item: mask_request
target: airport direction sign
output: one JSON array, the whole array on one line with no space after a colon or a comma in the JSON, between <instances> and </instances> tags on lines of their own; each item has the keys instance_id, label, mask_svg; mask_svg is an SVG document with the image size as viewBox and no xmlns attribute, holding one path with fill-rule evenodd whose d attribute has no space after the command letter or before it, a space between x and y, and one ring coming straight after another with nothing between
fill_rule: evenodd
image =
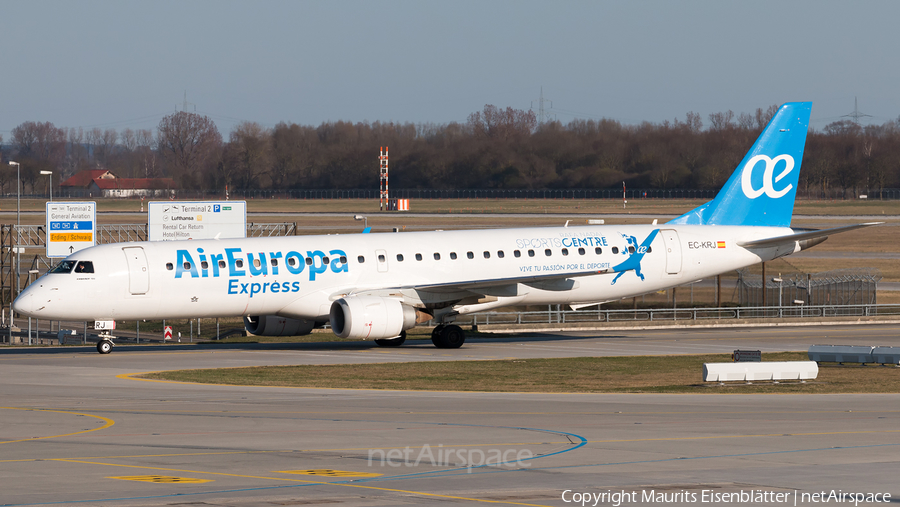
<instances>
[{"instance_id":1,"label":"airport direction sign","mask_svg":"<svg viewBox=\"0 0 900 507\"><path fill-rule=\"evenodd\" d=\"M96 202L55 202L46 202L46 255L50 258L66 257L77 251L94 246L96 242Z\"/></svg>"},{"instance_id":2,"label":"airport direction sign","mask_svg":"<svg viewBox=\"0 0 900 507\"><path fill-rule=\"evenodd\" d=\"M246 238L246 201L197 201L193 202L175 201L153 201L148 203L148 236L150 241L170 241L175 240L227 238Z\"/></svg>"}]
</instances>

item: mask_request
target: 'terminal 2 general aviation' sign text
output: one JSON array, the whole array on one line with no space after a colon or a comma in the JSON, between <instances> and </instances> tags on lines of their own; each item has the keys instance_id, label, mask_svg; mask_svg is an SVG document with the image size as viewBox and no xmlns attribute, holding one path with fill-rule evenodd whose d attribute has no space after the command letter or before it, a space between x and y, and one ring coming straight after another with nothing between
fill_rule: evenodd
<instances>
[{"instance_id":1,"label":"'terminal 2 general aviation' sign text","mask_svg":"<svg viewBox=\"0 0 900 507\"><path fill-rule=\"evenodd\" d=\"M53 258L66 257L75 252L95 245L96 209L96 202L46 202L46 241L47 257Z\"/></svg>"},{"instance_id":2,"label":"'terminal 2 general aviation' sign text","mask_svg":"<svg viewBox=\"0 0 900 507\"><path fill-rule=\"evenodd\" d=\"M148 236L150 241L165 241L195 239L232 238L246 238L246 201L200 201L194 202L160 201L148 203Z\"/></svg>"}]
</instances>

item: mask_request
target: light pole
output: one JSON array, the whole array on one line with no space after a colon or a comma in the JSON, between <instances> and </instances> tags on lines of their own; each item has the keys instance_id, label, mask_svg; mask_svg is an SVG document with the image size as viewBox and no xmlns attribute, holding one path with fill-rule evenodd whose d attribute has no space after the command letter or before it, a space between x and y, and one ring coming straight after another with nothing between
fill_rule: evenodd
<instances>
[{"instance_id":1,"label":"light pole","mask_svg":"<svg viewBox=\"0 0 900 507\"><path fill-rule=\"evenodd\" d=\"M52 176L53 172L51 171L47 171L44 170L40 171L41 176L42 175L49 175L49 199L51 203L52 201Z\"/></svg>"},{"instance_id":2,"label":"light pole","mask_svg":"<svg viewBox=\"0 0 900 507\"><path fill-rule=\"evenodd\" d=\"M15 165L17 168L17 228L20 224L20 163L13 161L9 161L9 165Z\"/></svg>"},{"instance_id":3,"label":"light pole","mask_svg":"<svg viewBox=\"0 0 900 507\"><path fill-rule=\"evenodd\" d=\"M354 215L354 220L361 221L365 220L365 227L364 232L368 232L367 217L367 216L358 215Z\"/></svg>"},{"instance_id":4,"label":"light pole","mask_svg":"<svg viewBox=\"0 0 900 507\"><path fill-rule=\"evenodd\" d=\"M20 288L20 259L19 244L20 208L20 163L13 161L9 161L9 165L15 165L17 168L17 221L15 229L14 238L12 242L12 247L16 256L16 269L15 292L15 296L18 296ZM13 322L13 315L12 306L10 303L10 330ZM10 335L10 344L11 342L11 333Z\"/></svg>"}]
</instances>

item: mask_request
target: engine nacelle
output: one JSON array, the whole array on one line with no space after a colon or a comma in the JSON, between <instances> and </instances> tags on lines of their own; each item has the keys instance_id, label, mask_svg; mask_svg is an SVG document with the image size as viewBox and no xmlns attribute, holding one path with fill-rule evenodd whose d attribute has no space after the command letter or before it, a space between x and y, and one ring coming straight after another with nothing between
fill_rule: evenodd
<instances>
[{"instance_id":1,"label":"engine nacelle","mask_svg":"<svg viewBox=\"0 0 900 507\"><path fill-rule=\"evenodd\" d=\"M315 321L311 320L301 320L271 315L265 315L263 316L251 316L243 318L246 330L250 334L258 336L297 336L309 334L315 326Z\"/></svg>"},{"instance_id":2,"label":"engine nacelle","mask_svg":"<svg viewBox=\"0 0 900 507\"><path fill-rule=\"evenodd\" d=\"M416 313L414 308L403 304L399 300L395 299L372 296L351 296L336 300L332 305L330 311L330 321L333 332L339 337L344 338L377 339L389 339L399 336L402 331L414 327L416 323Z\"/></svg>"}]
</instances>

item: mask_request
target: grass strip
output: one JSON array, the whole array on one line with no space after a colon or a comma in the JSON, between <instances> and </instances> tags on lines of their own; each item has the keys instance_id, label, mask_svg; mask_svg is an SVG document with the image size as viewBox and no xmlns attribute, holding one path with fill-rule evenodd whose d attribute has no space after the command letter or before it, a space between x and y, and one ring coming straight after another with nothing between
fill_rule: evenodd
<instances>
[{"instance_id":1,"label":"grass strip","mask_svg":"<svg viewBox=\"0 0 900 507\"><path fill-rule=\"evenodd\" d=\"M730 354L713 355L644 356L626 357L594 357L481 361L457 361L336 365L277 366L157 372L140 376L149 379L215 384L325 388L514 392L634 393L741 393L745 394L776 393L824 394L829 393L900 393L900 368L896 367L824 364L820 366L818 380L807 382L756 382L749 384L732 382L721 385L703 382L701 376L703 363L731 361ZM764 353L764 361L788 361L807 360L807 352Z\"/></svg>"}]
</instances>

